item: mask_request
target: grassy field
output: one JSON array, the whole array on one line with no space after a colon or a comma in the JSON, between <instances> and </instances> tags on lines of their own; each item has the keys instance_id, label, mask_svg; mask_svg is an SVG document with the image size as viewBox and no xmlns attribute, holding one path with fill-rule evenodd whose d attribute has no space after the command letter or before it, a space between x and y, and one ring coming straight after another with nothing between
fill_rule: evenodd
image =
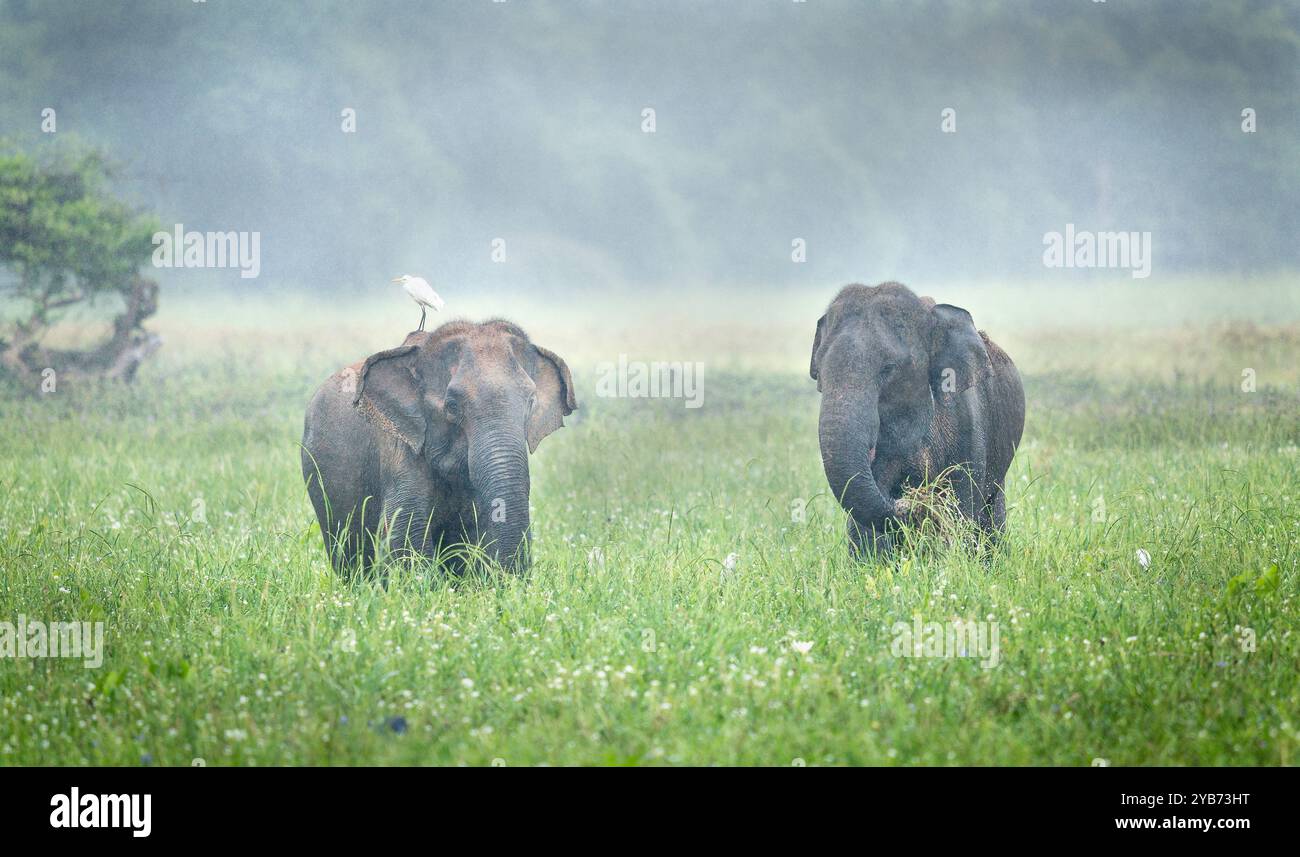
<instances>
[{"instance_id":1,"label":"grassy field","mask_svg":"<svg viewBox=\"0 0 1300 857\"><path fill-rule=\"evenodd\" d=\"M386 589L332 575L300 479L297 449L304 407L316 384L340 365L397 343L418 317L400 294L376 291L323 309L300 298L165 296L157 325L167 343L132 388L70 389L34 398L5 385L0 402L0 621L104 621L106 652L98 670L71 659L0 659L0 764L775 764L1292 764L1300 754L1300 605L1296 597L1300 499L1300 308L1294 279L1247 282L1178 281L919 289L966 307L1020 364L1029 399L1025 438L1009 478L1009 538L989 564L922 536L890 565L856 565L847 560L841 512L828 494L816 447L817 393L806 371L813 326L834 287L801 296L730 293L622 302L593 295L565 307L514 299L507 314L571 363L581 408L532 458L536 565L528 576L449 581L431 573L401 575ZM594 365L617 357L705 362L704 402L595 399ZM997 624L1001 656L991 669L972 658L895 657L893 625L971 619ZM446 293L451 308L476 318L503 312L501 302ZM89 336L94 324L73 322L62 335ZM1242 391L1243 369L1254 369L1255 392Z\"/></svg>"}]
</instances>

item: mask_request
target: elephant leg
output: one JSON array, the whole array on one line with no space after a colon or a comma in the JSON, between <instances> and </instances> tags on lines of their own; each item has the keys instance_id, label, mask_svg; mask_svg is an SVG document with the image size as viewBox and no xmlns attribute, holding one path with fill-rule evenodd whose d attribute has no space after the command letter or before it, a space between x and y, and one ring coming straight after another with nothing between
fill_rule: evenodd
<instances>
[{"instance_id":1,"label":"elephant leg","mask_svg":"<svg viewBox=\"0 0 1300 857\"><path fill-rule=\"evenodd\" d=\"M1006 503L1005 492L1001 484L994 484L990 494L988 507L990 520L990 531L1000 536L1005 530L1006 518Z\"/></svg>"},{"instance_id":2,"label":"elephant leg","mask_svg":"<svg viewBox=\"0 0 1300 857\"><path fill-rule=\"evenodd\" d=\"M350 578L354 573L362 574L373 565L374 555L374 546L373 541L360 523L340 522L325 538L326 550L335 571L346 578Z\"/></svg>"},{"instance_id":3,"label":"elephant leg","mask_svg":"<svg viewBox=\"0 0 1300 857\"><path fill-rule=\"evenodd\" d=\"M1002 485L995 483L992 487L986 507L987 517L987 524L984 528L995 542L1004 534L1006 525L1006 503L1005 492Z\"/></svg>"},{"instance_id":4,"label":"elephant leg","mask_svg":"<svg viewBox=\"0 0 1300 857\"><path fill-rule=\"evenodd\" d=\"M1006 516L1005 493L1000 485L994 484L991 488L985 503L981 506L977 520L982 536L977 547L979 555L985 564L990 563L1004 533Z\"/></svg>"},{"instance_id":5,"label":"elephant leg","mask_svg":"<svg viewBox=\"0 0 1300 857\"><path fill-rule=\"evenodd\" d=\"M983 527L987 517L985 513L985 494L980 488L980 481L973 465L965 464L954 468L948 476L948 482L958 502L959 511L963 517Z\"/></svg>"},{"instance_id":6,"label":"elephant leg","mask_svg":"<svg viewBox=\"0 0 1300 857\"><path fill-rule=\"evenodd\" d=\"M336 514L320 485L319 475L313 471L307 478L308 494L316 510L318 523L327 556L333 569L347 578L355 571L361 571L370 566L373 559L373 545L367 535L365 522L361 518L363 511L354 509L341 516Z\"/></svg>"},{"instance_id":7,"label":"elephant leg","mask_svg":"<svg viewBox=\"0 0 1300 857\"><path fill-rule=\"evenodd\" d=\"M389 526L387 542L390 555L400 558L423 556L432 556L436 548L436 540L428 504L410 500L405 506L398 506L385 516L389 521Z\"/></svg>"}]
</instances>

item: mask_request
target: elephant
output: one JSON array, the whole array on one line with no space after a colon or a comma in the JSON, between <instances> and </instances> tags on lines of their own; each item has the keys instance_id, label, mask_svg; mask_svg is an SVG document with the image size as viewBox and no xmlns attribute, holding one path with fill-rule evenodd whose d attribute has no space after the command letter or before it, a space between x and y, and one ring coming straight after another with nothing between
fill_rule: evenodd
<instances>
[{"instance_id":1,"label":"elephant","mask_svg":"<svg viewBox=\"0 0 1300 857\"><path fill-rule=\"evenodd\" d=\"M886 282L873 287L857 284L844 286L817 322L809 370L821 396L818 433L823 467L829 485L848 515L849 552L856 559L890 556L900 521L915 520L912 509L900 499L904 488L938 480L951 486L963 518L974 521L993 543L1004 533L1006 518L1005 477L1023 433L1025 399L1019 372L1009 356L980 330L965 309L920 297L898 282Z\"/></svg>"},{"instance_id":2,"label":"elephant","mask_svg":"<svg viewBox=\"0 0 1300 857\"><path fill-rule=\"evenodd\" d=\"M570 369L558 355L532 342L520 326L495 318L486 322L450 321L433 330L411 332L401 346L376 353L335 373L318 388L307 409L302 442L302 472L334 570L343 574L375 568L383 554L398 557L434 557L442 547L479 543L490 557L509 571L525 571L530 560L529 456L577 407ZM464 571L466 551L451 551L451 570Z\"/></svg>"}]
</instances>

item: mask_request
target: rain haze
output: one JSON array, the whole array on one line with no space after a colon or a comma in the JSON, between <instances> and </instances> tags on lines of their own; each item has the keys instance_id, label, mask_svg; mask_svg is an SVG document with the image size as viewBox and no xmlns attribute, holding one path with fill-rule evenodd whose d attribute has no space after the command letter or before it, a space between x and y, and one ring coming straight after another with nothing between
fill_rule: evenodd
<instances>
[{"instance_id":1,"label":"rain haze","mask_svg":"<svg viewBox=\"0 0 1300 857\"><path fill-rule=\"evenodd\" d=\"M217 281L233 290L302 288L350 295L372 291L409 268L463 296L521 291L553 297L622 289L650 290L678 300L712 287L825 289L857 279L992 280L1033 277L1065 285L1078 278L1044 275L1043 233L1065 229L1151 232L1156 276L1193 272L1254 273L1300 264L1296 7L1290 4L1060 3L909 4L676 2L324 3L304 7L250 2L92 3L4 2L2 109L4 134L32 146L52 143L31 118L53 105L63 132L103 145L122 166L122 184L133 199L190 230L258 230L263 238L260 282ZM1259 132L1241 131L1245 108L1256 111ZM805 241L806 262L791 264L793 240ZM178 288L203 277L171 276Z\"/></svg>"},{"instance_id":2,"label":"rain haze","mask_svg":"<svg viewBox=\"0 0 1300 857\"><path fill-rule=\"evenodd\" d=\"M1300 5L1294 2L839 2L835 0L338 2L0 0L0 765L812 765L1277 766L1300 757L1294 665L1300 661L1300 505ZM94 663L12 644L28 623L103 630Z\"/></svg>"}]
</instances>

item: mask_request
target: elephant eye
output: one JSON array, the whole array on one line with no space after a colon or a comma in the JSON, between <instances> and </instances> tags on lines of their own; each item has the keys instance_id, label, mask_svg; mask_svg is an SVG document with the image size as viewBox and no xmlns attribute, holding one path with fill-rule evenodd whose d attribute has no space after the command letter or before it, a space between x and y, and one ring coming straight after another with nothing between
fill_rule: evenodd
<instances>
[{"instance_id":1,"label":"elephant eye","mask_svg":"<svg viewBox=\"0 0 1300 857\"><path fill-rule=\"evenodd\" d=\"M446 415L452 419L458 419L461 411L460 397L450 392L445 396L443 405Z\"/></svg>"},{"instance_id":2,"label":"elephant eye","mask_svg":"<svg viewBox=\"0 0 1300 857\"><path fill-rule=\"evenodd\" d=\"M884 363L881 369L881 377L888 378L896 375L902 370L910 365L911 361L906 359L897 359L895 360L889 360Z\"/></svg>"},{"instance_id":3,"label":"elephant eye","mask_svg":"<svg viewBox=\"0 0 1300 857\"><path fill-rule=\"evenodd\" d=\"M536 393L532 393L529 397L528 402L528 409L530 413L535 410L536 404Z\"/></svg>"}]
</instances>

